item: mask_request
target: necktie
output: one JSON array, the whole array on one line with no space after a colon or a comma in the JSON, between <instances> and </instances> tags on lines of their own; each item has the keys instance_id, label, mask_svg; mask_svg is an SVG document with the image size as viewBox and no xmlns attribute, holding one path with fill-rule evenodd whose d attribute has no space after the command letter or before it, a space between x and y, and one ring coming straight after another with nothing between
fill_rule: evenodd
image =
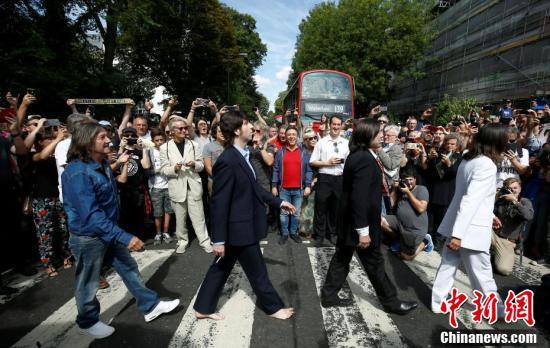
<instances>
[{"instance_id":1,"label":"necktie","mask_svg":"<svg viewBox=\"0 0 550 348\"><path fill-rule=\"evenodd\" d=\"M383 188L383 192L385 196L389 195L389 186L387 182L386 177L384 173L384 169L383 165L378 157L376 157L376 161L381 171Z\"/></svg>"}]
</instances>

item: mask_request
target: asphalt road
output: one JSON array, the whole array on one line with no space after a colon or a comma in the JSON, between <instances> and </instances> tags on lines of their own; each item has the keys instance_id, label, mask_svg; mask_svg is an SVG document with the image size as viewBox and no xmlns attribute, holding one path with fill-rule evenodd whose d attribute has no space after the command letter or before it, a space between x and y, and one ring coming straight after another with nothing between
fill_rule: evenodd
<instances>
[{"instance_id":1,"label":"asphalt road","mask_svg":"<svg viewBox=\"0 0 550 348\"><path fill-rule=\"evenodd\" d=\"M117 328L110 338L93 341L77 332L74 322L76 312L73 296L73 270L61 270L59 276L54 278L36 277L30 278L20 277L12 279L12 285L22 289L13 298L0 298L0 346L45 347L283 347L427 347L439 345L440 330L450 330L448 315L434 315L429 308L431 287L440 258L436 252L422 254L413 262L403 262L383 247L387 273L397 287L400 299L419 301L419 308L404 317L383 312L363 269L354 258L348 281L340 295L355 300L352 307L321 309L318 293L334 248L315 248L307 244L296 244L290 240L283 246L277 245L277 236L273 233L261 244L272 283L279 292L285 303L295 308L296 314L291 320L283 321L270 318L254 305L255 298L244 273L237 266L229 279L219 305L220 310L228 317L223 322L195 321L191 306L203 278L214 256L205 253L194 240L187 252L181 255L172 253L176 244L156 246L149 245L144 253L134 253L147 286L155 290L164 298L179 298L182 304L172 313L161 317L147 324L118 276L113 273L108 277L112 287L97 294L102 306L102 319ZM526 285L535 286L543 273L550 273L548 268L530 265L527 259L522 267L516 267L513 275L507 277L495 276L501 295L505 297L508 289L518 289ZM463 331L468 328L492 330L528 329L523 322L508 324L499 321L493 325L472 323L467 314L471 306L465 305L464 316L460 318L459 329ZM470 291L467 276L459 271L456 286L463 291ZM535 332L539 332L539 346L548 346L548 338L543 336L548 328L535 327Z\"/></svg>"}]
</instances>

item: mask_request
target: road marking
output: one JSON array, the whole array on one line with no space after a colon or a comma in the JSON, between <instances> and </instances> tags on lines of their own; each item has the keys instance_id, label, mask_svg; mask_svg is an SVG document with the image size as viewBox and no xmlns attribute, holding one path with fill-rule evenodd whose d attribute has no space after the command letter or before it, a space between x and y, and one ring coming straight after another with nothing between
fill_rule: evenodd
<instances>
[{"instance_id":1,"label":"road marking","mask_svg":"<svg viewBox=\"0 0 550 348\"><path fill-rule=\"evenodd\" d=\"M60 348L65 347L69 348L88 347L93 340L92 338L79 334L75 320L77 313L76 303L73 297L44 321L13 345L13 347L51 347ZM101 317L103 321L110 322L131 299L133 298L116 272L115 272L107 278L111 286L107 289L97 293L97 297L101 304ZM168 258L173 254L173 250L149 250L139 253L131 253L138 265L144 283L148 281Z\"/></svg>"},{"instance_id":2,"label":"road marking","mask_svg":"<svg viewBox=\"0 0 550 348\"><path fill-rule=\"evenodd\" d=\"M378 300L374 290L363 268L354 256L351 262L349 274L347 280L349 288L345 285L338 295L342 298L354 298L354 305L347 307L335 307L325 308L321 307L324 324L330 347L370 347L374 346L393 347L407 347L399 330L389 315L383 311L382 307ZM320 296L321 288L324 282L330 261L334 252L334 246L324 248L307 248L318 294Z\"/></svg>"},{"instance_id":3,"label":"road marking","mask_svg":"<svg viewBox=\"0 0 550 348\"><path fill-rule=\"evenodd\" d=\"M424 253L426 252L421 252L413 261L403 261L431 290L441 261L441 256L436 252ZM494 328L485 321L478 323L473 323L471 316L471 311L465 308L460 308L457 312L457 317L468 329L485 330L492 329ZM469 298L473 298L473 290L471 289L468 276L459 269L458 269L455 275L454 287L460 292L467 294Z\"/></svg>"},{"instance_id":4,"label":"road marking","mask_svg":"<svg viewBox=\"0 0 550 348\"><path fill-rule=\"evenodd\" d=\"M210 320L196 320L193 307L198 291L193 298L184 315L169 344L169 348L190 347L215 347L238 348L250 346L255 310L255 296L241 266L237 262L228 278L219 301L219 312L225 314L225 319L220 321Z\"/></svg>"},{"instance_id":5,"label":"road marking","mask_svg":"<svg viewBox=\"0 0 550 348\"><path fill-rule=\"evenodd\" d=\"M520 257L516 255L515 260L514 266L512 274L519 279L529 285L541 285L541 277L546 274L550 273L550 268L544 266L542 265L534 264L530 263L535 261L523 256L523 264L520 266L519 261Z\"/></svg>"},{"instance_id":6,"label":"road marking","mask_svg":"<svg viewBox=\"0 0 550 348\"><path fill-rule=\"evenodd\" d=\"M260 241L260 244L263 245L267 245L268 243L268 241L267 240L264 240Z\"/></svg>"}]
</instances>

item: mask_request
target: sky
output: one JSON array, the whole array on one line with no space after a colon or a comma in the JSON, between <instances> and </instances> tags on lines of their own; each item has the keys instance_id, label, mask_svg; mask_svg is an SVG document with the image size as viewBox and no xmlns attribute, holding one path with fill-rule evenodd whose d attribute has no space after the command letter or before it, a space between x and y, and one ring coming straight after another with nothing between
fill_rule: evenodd
<instances>
[{"instance_id":1,"label":"sky","mask_svg":"<svg viewBox=\"0 0 550 348\"><path fill-rule=\"evenodd\" d=\"M287 78L291 68L291 63L295 50L295 44L300 22L307 16L309 12L321 0L220 0L224 3L242 13L248 14L255 18L257 31L263 43L267 45L267 54L261 67L257 69L255 77L260 92L267 97L270 103L270 109L274 110L274 104L279 92L285 90Z\"/></svg>"}]
</instances>

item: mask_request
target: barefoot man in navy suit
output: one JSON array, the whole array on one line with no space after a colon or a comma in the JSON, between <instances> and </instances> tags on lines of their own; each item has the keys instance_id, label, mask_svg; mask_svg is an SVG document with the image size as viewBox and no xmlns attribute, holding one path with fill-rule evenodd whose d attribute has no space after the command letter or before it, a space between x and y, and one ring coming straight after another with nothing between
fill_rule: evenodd
<instances>
[{"instance_id":1,"label":"barefoot man in navy suit","mask_svg":"<svg viewBox=\"0 0 550 348\"><path fill-rule=\"evenodd\" d=\"M289 319L294 313L294 308L284 308L284 303L269 280L266 265L258 242L266 236L267 228L265 204L285 210L291 215L296 211L294 206L273 196L256 182L256 175L249 160L249 154L246 145L253 135L252 126L246 119L245 115L238 111L230 111L223 114L220 123L220 127L226 142L225 149L216 162L213 168L213 190L211 202L211 226L213 249L216 258L210 267L201 286L194 305L196 317L200 319L207 318L217 320L225 319L223 314L216 312L217 304L225 283L236 261L240 263L258 300L257 305L267 314L278 319Z\"/></svg>"}]
</instances>

